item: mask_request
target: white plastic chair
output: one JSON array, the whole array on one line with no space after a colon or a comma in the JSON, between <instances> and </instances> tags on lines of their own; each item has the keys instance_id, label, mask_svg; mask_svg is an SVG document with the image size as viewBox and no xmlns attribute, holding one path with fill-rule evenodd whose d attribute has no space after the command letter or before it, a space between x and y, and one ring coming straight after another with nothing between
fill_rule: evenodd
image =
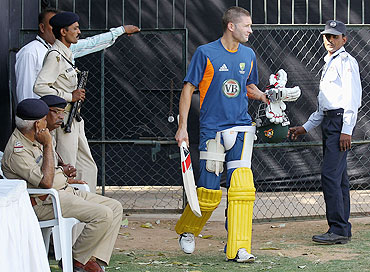
<instances>
[{"instance_id":1,"label":"white plastic chair","mask_svg":"<svg viewBox=\"0 0 370 272\"><path fill-rule=\"evenodd\" d=\"M49 194L52 196L52 200L54 212L54 219L50 220L40 221L39 222L43 237L46 250L48 253L51 232L53 234L53 238L55 257L56 261L62 259L63 271L68 272L73 272L72 242L72 227L76 224L81 222L75 218L64 218L62 215L58 192L54 189L27 189L30 195L37 194L41 195ZM69 185L84 191L90 191L87 184L73 184Z\"/></svg>"}]
</instances>

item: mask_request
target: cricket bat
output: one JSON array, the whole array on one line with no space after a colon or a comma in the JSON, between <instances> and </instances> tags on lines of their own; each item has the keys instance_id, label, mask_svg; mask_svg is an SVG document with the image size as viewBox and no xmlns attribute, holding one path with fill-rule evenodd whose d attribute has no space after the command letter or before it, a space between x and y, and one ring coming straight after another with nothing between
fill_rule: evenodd
<instances>
[{"instance_id":1,"label":"cricket bat","mask_svg":"<svg viewBox=\"0 0 370 272\"><path fill-rule=\"evenodd\" d=\"M180 147L181 167L184 187L188 202L189 205L192 211L197 217L202 217L201 213L198 199L197 194L194 176L191 160L190 156L190 152L185 141L183 141Z\"/></svg>"}]
</instances>

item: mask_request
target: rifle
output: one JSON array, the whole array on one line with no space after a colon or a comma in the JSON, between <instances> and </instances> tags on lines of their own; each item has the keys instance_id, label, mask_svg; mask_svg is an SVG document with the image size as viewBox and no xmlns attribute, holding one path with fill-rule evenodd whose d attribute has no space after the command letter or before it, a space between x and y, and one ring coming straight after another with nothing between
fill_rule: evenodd
<instances>
[{"instance_id":1,"label":"rifle","mask_svg":"<svg viewBox=\"0 0 370 272\"><path fill-rule=\"evenodd\" d=\"M83 119L82 118L80 112L82 104L82 100L79 100L75 102L70 103L72 104L72 107L70 113L68 117L67 123L64 125L64 129L65 133L71 133L71 127L74 117L78 123L79 122ZM77 89L84 89L87 83L88 71L84 71L80 72L80 78L77 87Z\"/></svg>"}]
</instances>

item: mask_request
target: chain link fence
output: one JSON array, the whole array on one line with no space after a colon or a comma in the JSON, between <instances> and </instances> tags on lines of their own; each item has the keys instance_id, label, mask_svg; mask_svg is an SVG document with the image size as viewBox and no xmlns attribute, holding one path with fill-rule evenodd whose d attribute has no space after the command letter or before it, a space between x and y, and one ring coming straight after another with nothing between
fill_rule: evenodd
<instances>
[{"instance_id":1,"label":"chain link fence","mask_svg":"<svg viewBox=\"0 0 370 272\"><path fill-rule=\"evenodd\" d=\"M82 111L84 118L88 120L86 127L86 135L89 140L93 155L100 168L98 182L103 194L118 199L122 204L126 212L146 212L158 209L161 212L179 212L183 207L183 194L181 174L179 170L178 155L178 149L173 137L177 129L176 114L178 110L179 98L186 67L186 49L187 33L185 29L173 29L169 30L144 30L138 35L120 37L113 46L103 52L97 53L76 60L77 65L83 69L89 70L92 77L87 85L88 95ZM88 36L93 33L84 33Z\"/></svg>"},{"instance_id":2,"label":"chain link fence","mask_svg":"<svg viewBox=\"0 0 370 272\"><path fill-rule=\"evenodd\" d=\"M257 193L255 205L254 217L266 219L284 217L316 216L325 214L325 206L321 190L320 174L322 158L321 131L319 127L296 142L287 140L279 144L265 144L258 140L254 149L252 165ZM295 102L287 103L287 112L292 126L303 124L317 107L317 97L321 71L324 64L323 58L326 54L320 34L322 26L254 26L254 33L250 40L250 46L256 51L261 87L268 84L269 75L282 68L288 73L288 87L299 85L302 91L301 97ZM369 184L369 175L370 160L367 155L369 151L369 112L370 70L369 61L370 37L366 26L348 26L346 50L359 62L363 93L363 98L353 139L354 144L348 155L348 174L350 179L351 193L351 209L352 213L364 214L370 211ZM252 101L249 111L252 115L255 112L259 103Z\"/></svg>"},{"instance_id":3,"label":"chain link fence","mask_svg":"<svg viewBox=\"0 0 370 272\"><path fill-rule=\"evenodd\" d=\"M177 115L179 99L186 68L187 32L183 29L165 30L144 30L139 34L121 37L108 49L76 60L79 70L90 70L86 99L82 111L86 124L86 134L99 169L98 183L101 193L120 200L126 212L180 212L184 206L184 198L177 145L174 140L177 123L171 119ZM266 144L259 139L255 142L252 165L257 193L253 219L262 219L321 216L325 214L325 207L320 185L320 170L322 158L321 133L319 127L296 142L286 140L278 144ZM299 85L303 95L295 102L287 103L287 111L292 126L303 124L316 108L320 73L325 52L320 35L321 25L258 25L253 27L254 32L247 44L256 51L261 90L268 84L269 75L282 67L288 74L288 87ZM353 140L354 144L348 155L348 170L351 186L352 213L364 214L370 212L369 181L369 147L370 125L369 118L370 64L370 36L367 25L348 27L348 42L345 49L359 62L363 91L363 99ZM189 128L194 168L197 168L196 158L197 134L198 125L196 121L199 113L199 98L194 94ZM259 101L251 101L249 111L253 117L258 109ZM97 31L82 31L88 37Z\"/></svg>"}]
</instances>

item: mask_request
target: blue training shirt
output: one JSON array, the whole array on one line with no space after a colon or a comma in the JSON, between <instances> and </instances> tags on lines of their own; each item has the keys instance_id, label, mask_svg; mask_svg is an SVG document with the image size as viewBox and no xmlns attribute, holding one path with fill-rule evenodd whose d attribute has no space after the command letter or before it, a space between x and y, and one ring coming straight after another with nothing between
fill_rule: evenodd
<instances>
[{"instance_id":1,"label":"blue training shirt","mask_svg":"<svg viewBox=\"0 0 370 272\"><path fill-rule=\"evenodd\" d=\"M240 44L236 52L231 52L225 49L222 44L220 39L215 41L198 47L190 63L184 82L189 82L200 89L200 131L206 130L219 131L236 126L245 125L251 125L251 118L248 112L248 99L246 86L252 84L258 85L258 73L255 53L252 49Z\"/></svg>"}]
</instances>

